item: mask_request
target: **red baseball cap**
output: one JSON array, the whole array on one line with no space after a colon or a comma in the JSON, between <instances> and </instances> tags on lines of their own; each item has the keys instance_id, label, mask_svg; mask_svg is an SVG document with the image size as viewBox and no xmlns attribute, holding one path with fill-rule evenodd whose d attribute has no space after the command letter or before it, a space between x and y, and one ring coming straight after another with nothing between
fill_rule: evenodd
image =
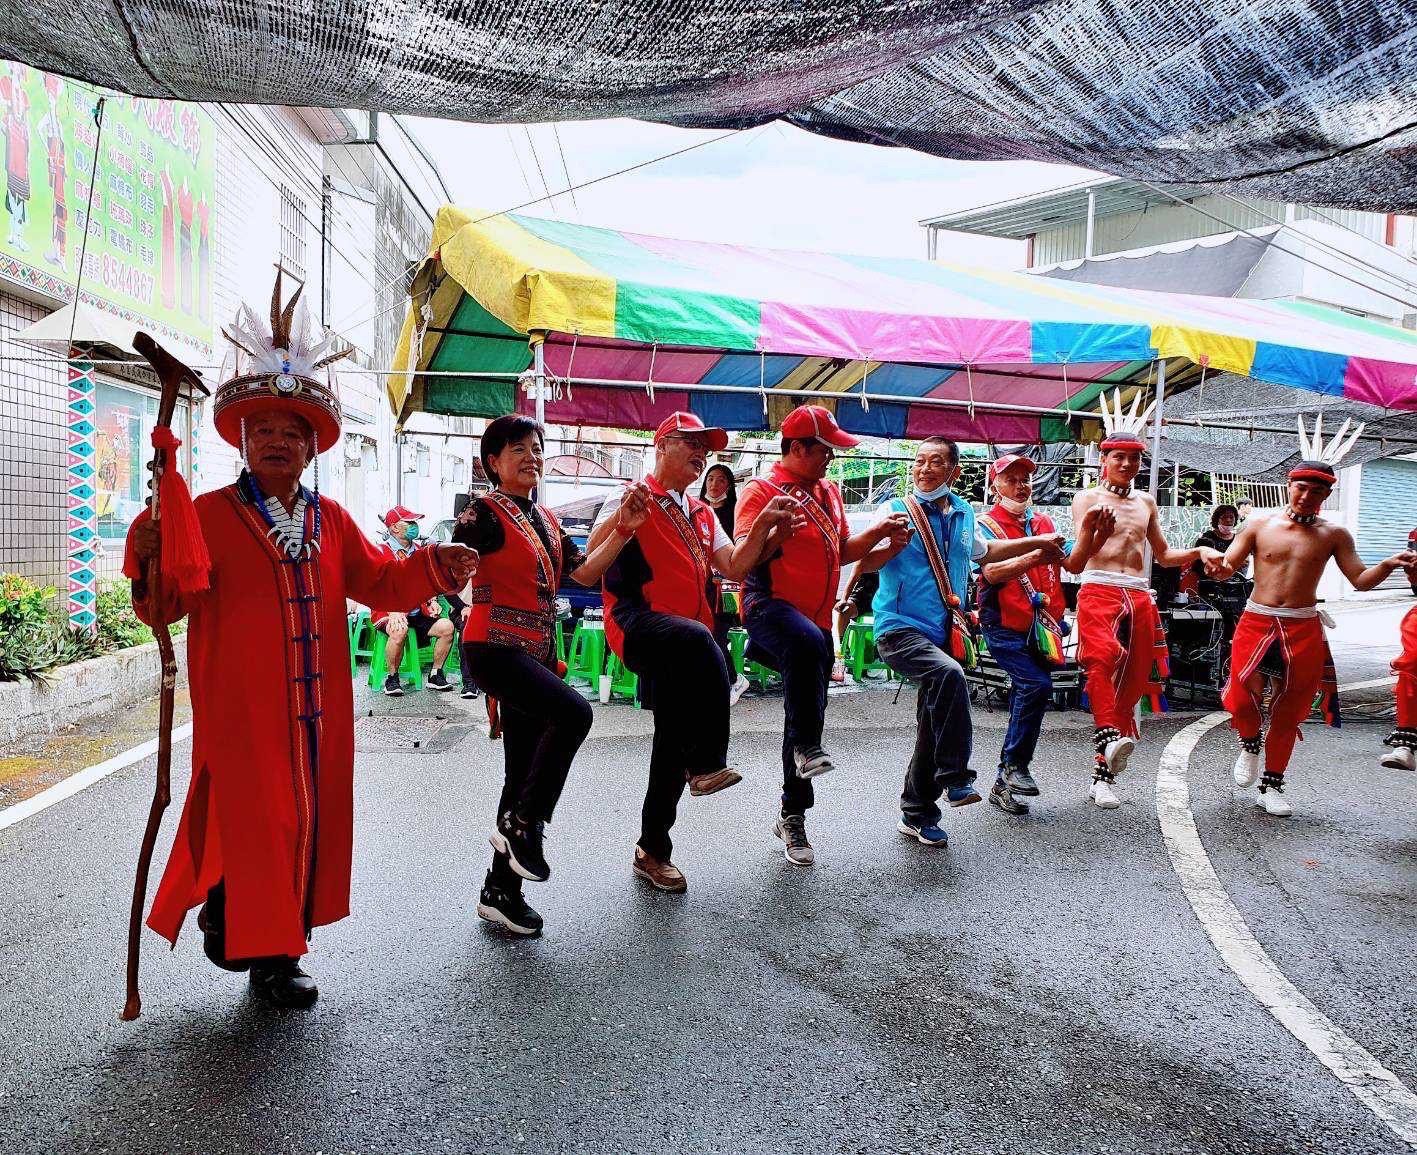
<instances>
[{"instance_id":1,"label":"red baseball cap","mask_svg":"<svg viewBox=\"0 0 1417 1155\"><path fill-rule=\"evenodd\" d=\"M705 436L710 450L714 452L722 451L727 447L729 438L726 430L718 427L706 427L698 416L690 412L676 411L664 420L657 428L654 438L655 444L668 435L679 433L699 434Z\"/></svg>"},{"instance_id":2,"label":"red baseball cap","mask_svg":"<svg viewBox=\"0 0 1417 1155\"><path fill-rule=\"evenodd\" d=\"M390 528L399 521L415 521L420 520L425 516L401 506L394 506L382 517L386 528Z\"/></svg>"},{"instance_id":3,"label":"red baseball cap","mask_svg":"<svg viewBox=\"0 0 1417 1155\"><path fill-rule=\"evenodd\" d=\"M1032 458L1021 454L1006 454L1001 456L989 465L987 469L987 482L992 483L997 477L1017 464L1021 463L1026 466L1026 471L1030 474L1036 470L1037 464Z\"/></svg>"},{"instance_id":4,"label":"red baseball cap","mask_svg":"<svg viewBox=\"0 0 1417 1155\"><path fill-rule=\"evenodd\" d=\"M834 448L850 448L859 444L858 438L843 431L838 425L831 411L823 406L813 405L804 405L794 409L782 422L780 432L783 437L798 440L816 440Z\"/></svg>"}]
</instances>

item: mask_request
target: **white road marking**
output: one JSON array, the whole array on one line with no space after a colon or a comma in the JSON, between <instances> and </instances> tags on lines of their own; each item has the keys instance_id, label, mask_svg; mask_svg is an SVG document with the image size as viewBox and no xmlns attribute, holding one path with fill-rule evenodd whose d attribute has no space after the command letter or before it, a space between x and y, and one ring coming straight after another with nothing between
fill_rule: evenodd
<instances>
[{"instance_id":1,"label":"white road marking","mask_svg":"<svg viewBox=\"0 0 1417 1155\"><path fill-rule=\"evenodd\" d=\"M102 762L83 769L37 795L0 811L0 831L10 827L76 794L120 770L155 754L158 746L157 739L152 739ZM191 722L175 729L173 733L173 747L191 737Z\"/></svg>"},{"instance_id":2,"label":"white road marking","mask_svg":"<svg viewBox=\"0 0 1417 1155\"><path fill-rule=\"evenodd\" d=\"M1220 956L1258 1001L1400 1139L1417 1149L1417 1096L1326 1016L1287 979L1257 941L1220 882L1205 851L1192 815L1187 777L1191 755L1204 734L1229 720L1222 710L1205 716L1171 738L1162 755L1156 788L1158 816L1165 844L1188 901ZM1344 691L1392 684L1393 678L1381 678L1342 687Z\"/></svg>"}]
</instances>

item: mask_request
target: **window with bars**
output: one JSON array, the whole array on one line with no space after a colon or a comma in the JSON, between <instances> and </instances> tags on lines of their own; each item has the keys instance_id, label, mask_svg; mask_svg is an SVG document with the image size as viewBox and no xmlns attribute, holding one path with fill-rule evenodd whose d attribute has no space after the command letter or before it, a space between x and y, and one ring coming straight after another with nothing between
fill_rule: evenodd
<instances>
[{"instance_id":1,"label":"window with bars","mask_svg":"<svg viewBox=\"0 0 1417 1155\"><path fill-rule=\"evenodd\" d=\"M283 183L280 187L280 258L285 269L303 281L306 277L306 206L304 200Z\"/></svg>"}]
</instances>

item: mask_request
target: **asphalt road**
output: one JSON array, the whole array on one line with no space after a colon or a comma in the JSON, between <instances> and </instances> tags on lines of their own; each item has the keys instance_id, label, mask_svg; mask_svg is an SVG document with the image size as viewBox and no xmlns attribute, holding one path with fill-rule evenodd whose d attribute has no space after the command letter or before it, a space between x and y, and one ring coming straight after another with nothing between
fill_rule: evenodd
<instances>
[{"instance_id":1,"label":"asphalt road","mask_svg":"<svg viewBox=\"0 0 1417 1155\"><path fill-rule=\"evenodd\" d=\"M360 724L354 917L318 934L309 965L323 991L313 1011L280 1013L248 997L242 979L207 965L194 932L171 953L150 933L145 944L145 1016L122 1024L122 946L132 862L150 791L151 762L134 767L0 834L0 1129L8 1151L236 1152L457 1151L756 1152L1399 1152L1407 1149L1261 1007L1220 960L1187 903L1160 839L1152 788L1161 747L1190 717L1150 719L1115 813L1086 806L1089 720L1051 714L1037 770L1046 794L1029 817L1010 818L983 804L948 815L949 850L927 851L894 832L898 778L911 741L913 706L880 691L833 697L827 739L838 763L809 819L818 865L791 867L771 835L781 702L750 698L735 711L734 755L747 781L713 799L685 800L676 834L688 896L654 894L628 872L649 747L647 716L627 707L600 708L551 832L552 882L529 890L548 927L539 941L509 941L473 915L501 758L463 702L429 694L369 701ZM1378 770L1382 696L1340 732L1311 729L1293 770L1294 821L1268 820L1227 783L1233 748L1222 730L1203 739L1190 776L1197 824L1220 878L1263 946L1302 992L1410 1086L1417 1086L1417 1008L1410 971L1417 920L1416 776ZM1381 672L1380 653L1361 638L1339 657L1345 681ZM975 764L987 775L1001 736L1002 716L979 712ZM1391 613L1369 624L1388 638Z\"/></svg>"}]
</instances>

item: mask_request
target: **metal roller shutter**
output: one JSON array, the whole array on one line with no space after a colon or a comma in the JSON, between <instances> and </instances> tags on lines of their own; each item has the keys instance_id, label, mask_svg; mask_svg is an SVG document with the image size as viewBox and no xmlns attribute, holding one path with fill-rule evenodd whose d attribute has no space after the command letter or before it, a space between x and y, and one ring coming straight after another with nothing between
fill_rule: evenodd
<instances>
[{"instance_id":1,"label":"metal roller shutter","mask_svg":"<svg viewBox=\"0 0 1417 1155\"><path fill-rule=\"evenodd\" d=\"M1417 525L1417 461L1388 459L1366 462L1362 468L1357 539L1357 549L1365 564L1372 564L1405 548L1409 532Z\"/></svg>"}]
</instances>

